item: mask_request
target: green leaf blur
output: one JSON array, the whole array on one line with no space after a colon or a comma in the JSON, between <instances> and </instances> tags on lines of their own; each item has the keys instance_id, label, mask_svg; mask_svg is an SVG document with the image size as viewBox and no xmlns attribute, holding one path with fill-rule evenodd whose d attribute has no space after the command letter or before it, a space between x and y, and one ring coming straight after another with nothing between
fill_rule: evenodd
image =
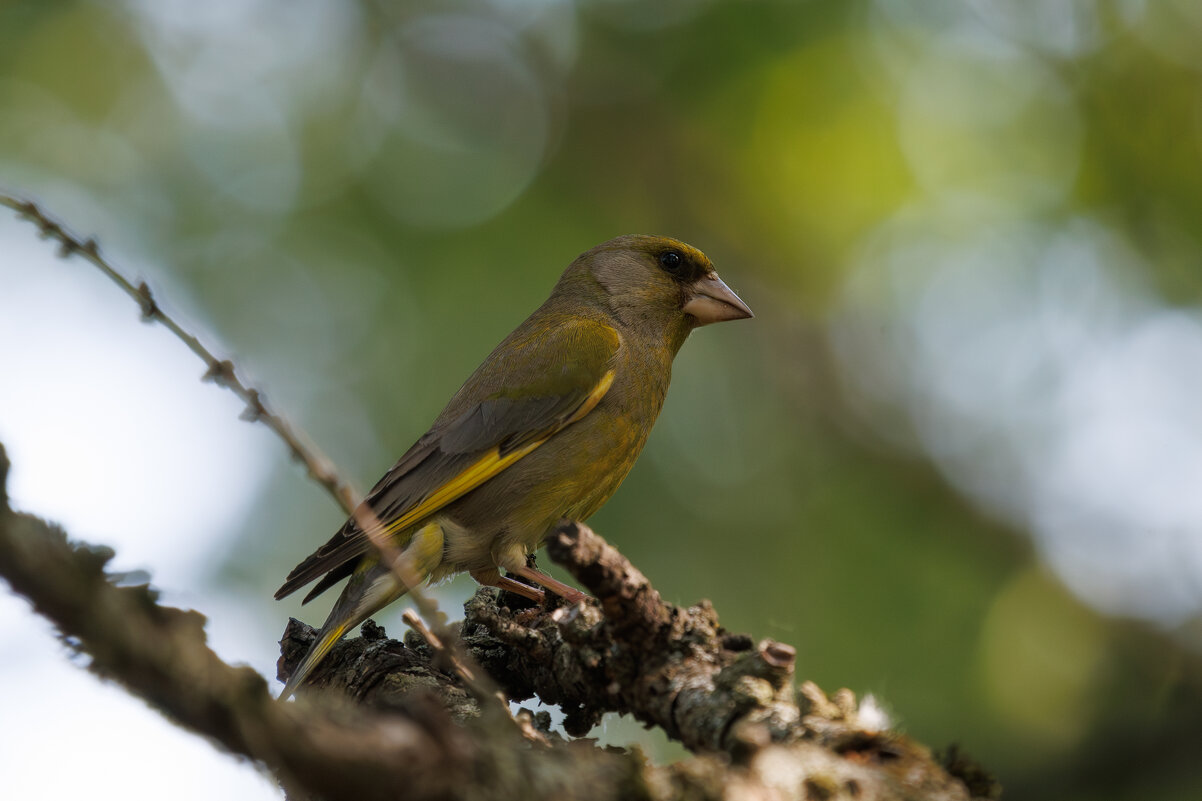
<instances>
[{"instance_id":1,"label":"green leaf blur","mask_svg":"<svg viewBox=\"0 0 1202 801\"><path fill-rule=\"evenodd\" d=\"M0 4L0 187L36 199L79 231L94 232L115 262L130 263L223 347L362 489L404 451L492 346L542 300L567 262L590 246L621 233L665 233L700 247L756 313L754 321L695 332L678 359L667 405L639 465L593 523L677 603L711 598L727 627L796 644L800 677L877 694L909 733L936 747L956 742L1000 777L1011 799L1129 799L1202 797L1202 660L1202 523L1140 516L1159 479L1118 498L1089 467L1138 459L1089 437L1105 392L1067 391L1074 370L1124 353L1153 370L1133 331L1165 336L1164 381L1202 374L1194 337L1202 294L1202 14L1194 2L825 0L790 2L579 0L217 4L18 2ZM247 613L282 623L299 608L268 600L283 574L338 527L339 512L280 451L274 478L231 553L222 555L213 586L263 599ZM1116 549L1122 532L1176 530L1179 557L1148 566ZM1198 469L1193 452L1150 461ZM1130 386L1162 386L1138 371Z\"/></svg>"}]
</instances>

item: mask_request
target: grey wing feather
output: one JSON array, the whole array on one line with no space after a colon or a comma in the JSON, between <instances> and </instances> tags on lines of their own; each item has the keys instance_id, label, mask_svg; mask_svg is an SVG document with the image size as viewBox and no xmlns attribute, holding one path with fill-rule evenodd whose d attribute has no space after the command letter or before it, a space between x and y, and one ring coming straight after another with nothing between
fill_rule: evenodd
<instances>
[{"instance_id":1,"label":"grey wing feather","mask_svg":"<svg viewBox=\"0 0 1202 801\"><path fill-rule=\"evenodd\" d=\"M384 524L402 517L495 446L503 457L563 425L596 389L621 344L616 330L597 321L536 313L501 344L456 395L430 431L418 440L374 487L363 502L369 512ZM332 574L318 585L321 590L353 571L358 559L370 549L368 538L352 516L329 541L301 563L289 575L274 597L282 598L324 574ZM547 379L545 394L515 399L505 393L506 378L532 365ZM482 395L485 399L472 403L466 399ZM563 360L564 353L574 354L571 360Z\"/></svg>"},{"instance_id":2,"label":"grey wing feather","mask_svg":"<svg viewBox=\"0 0 1202 801\"><path fill-rule=\"evenodd\" d=\"M363 502L377 519L385 523L401 516L459 473L490 448L500 447L502 454L522 446L566 418L582 403L588 392L584 390L564 396L522 399L490 398L478 404L450 423L436 428L420 439L376 485ZM276 593L276 599L283 598L322 575L337 570L306 597L305 602L350 573L338 569L367 552L370 547L368 537L352 517L329 541L296 567Z\"/></svg>"}]
</instances>

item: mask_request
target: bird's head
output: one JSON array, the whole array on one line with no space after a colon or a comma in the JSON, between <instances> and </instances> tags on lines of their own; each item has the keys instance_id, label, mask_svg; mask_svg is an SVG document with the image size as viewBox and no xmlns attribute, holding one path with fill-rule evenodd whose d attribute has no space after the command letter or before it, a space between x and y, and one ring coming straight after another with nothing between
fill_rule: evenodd
<instances>
[{"instance_id":1,"label":"bird's head","mask_svg":"<svg viewBox=\"0 0 1202 801\"><path fill-rule=\"evenodd\" d=\"M683 242L663 236L628 235L605 242L581 255L566 272L558 289L596 294L592 300L601 304L626 328L653 335L665 336L677 347L693 328L711 323L753 317L751 310L719 277L709 259L699 250Z\"/></svg>"}]
</instances>

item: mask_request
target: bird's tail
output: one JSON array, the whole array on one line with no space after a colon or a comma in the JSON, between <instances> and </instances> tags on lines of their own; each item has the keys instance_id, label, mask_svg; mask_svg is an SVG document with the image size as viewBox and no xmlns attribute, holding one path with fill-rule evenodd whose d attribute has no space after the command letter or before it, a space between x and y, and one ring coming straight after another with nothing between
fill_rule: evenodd
<instances>
[{"instance_id":1,"label":"bird's tail","mask_svg":"<svg viewBox=\"0 0 1202 801\"><path fill-rule=\"evenodd\" d=\"M400 572L383 565L375 555L365 556L354 571L309 650L289 678L279 697L280 702L286 700L309 676L342 637L377 611L404 595L411 588L398 577L398 572L412 579L415 584L426 580L442 561L443 536L442 529L436 521L431 521L415 532L399 557L402 563Z\"/></svg>"}]
</instances>

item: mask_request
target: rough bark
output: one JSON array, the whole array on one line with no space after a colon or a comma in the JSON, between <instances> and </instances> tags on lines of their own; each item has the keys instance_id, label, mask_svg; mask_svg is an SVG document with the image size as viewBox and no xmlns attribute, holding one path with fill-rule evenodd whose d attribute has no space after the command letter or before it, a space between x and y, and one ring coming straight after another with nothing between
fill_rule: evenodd
<instances>
[{"instance_id":1,"label":"rough bark","mask_svg":"<svg viewBox=\"0 0 1202 801\"><path fill-rule=\"evenodd\" d=\"M546 731L546 716L511 719L498 704L480 704L445 662L446 654L411 636L407 644L386 639L377 626L339 645L299 702L280 704L271 697L266 680L248 668L226 665L206 645L202 615L162 606L148 586L119 586L104 570L112 551L70 542L62 530L10 509L3 487L8 465L0 448L0 574L58 628L65 641L91 658L89 669L144 699L173 721L209 739L216 747L262 764L276 775L292 798L404 799L964 799L993 796L994 783L957 757L953 776L920 745L879 727L846 690L829 699L813 685L803 684L799 702L792 687L793 649L724 632L708 603L683 610L665 603L640 573L587 528L565 523L550 546L551 556L567 566L600 600L571 608L523 608L509 597L481 591L468 605L464 641L469 651L512 699L538 697L569 709L569 730L583 733L606 711L624 711L677 737L698 755L670 766L650 766L638 753L598 747L589 740L567 741ZM282 641L281 671L286 673L313 632L294 620Z\"/></svg>"}]
</instances>

